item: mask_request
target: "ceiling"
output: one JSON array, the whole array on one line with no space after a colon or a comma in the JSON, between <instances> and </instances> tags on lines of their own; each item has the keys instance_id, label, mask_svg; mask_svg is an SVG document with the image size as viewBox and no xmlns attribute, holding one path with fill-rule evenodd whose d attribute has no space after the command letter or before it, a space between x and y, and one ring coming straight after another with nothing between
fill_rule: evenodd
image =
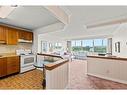
<instances>
[{"instance_id":1,"label":"ceiling","mask_svg":"<svg viewBox=\"0 0 127 95\"><path fill-rule=\"evenodd\" d=\"M47 34L48 35L44 34L45 37L51 36L49 38L51 37L55 39L55 37L59 37L61 39L76 39L83 38L94 37L96 36L101 37L111 35L119 28L120 24L121 23L117 24L104 26L88 29L87 26L90 25L94 24L108 21L112 21L120 19L127 18L127 6L63 6L70 14L71 12L70 22L66 28L62 31L58 32L47 33Z\"/></svg>"},{"instance_id":2,"label":"ceiling","mask_svg":"<svg viewBox=\"0 0 127 95\"><path fill-rule=\"evenodd\" d=\"M72 19L74 19L78 20L86 25L100 22L101 21L105 21L110 19L110 20L119 18L125 16L127 17L127 5L126 7L124 6L67 6L67 7L70 11L72 14Z\"/></svg>"},{"instance_id":3,"label":"ceiling","mask_svg":"<svg viewBox=\"0 0 127 95\"><path fill-rule=\"evenodd\" d=\"M10 14L4 19L0 19L0 23L3 23L19 27L24 28L31 30L46 26L52 24L59 22L58 19L57 19L46 9L42 6L20 6L18 7Z\"/></svg>"},{"instance_id":4,"label":"ceiling","mask_svg":"<svg viewBox=\"0 0 127 95\"><path fill-rule=\"evenodd\" d=\"M70 17L70 22L64 29L64 30L57 32L55 32L44 34L53 37L55 40L56 36L60 38L61 39L74 39L82 37L82 38L85 37L98 35L100 36L107 35L111 35L119 26L119 24L110 26L99 27L91 29L88 29L87 26L94 24L95 24L108 21L112 21L120 19L127 18L127 6L62 6L60 7L66 10L63 10L72 15ZM28 29L33 30L37 29L41 27L45 27L45 26L60 22L60 21L51 14L48 10L43 7L45 6L20 6L14 10L8 17L4 19L0 19L0 23L4 23L19 27Z\"/></svg>"}]
</instances>

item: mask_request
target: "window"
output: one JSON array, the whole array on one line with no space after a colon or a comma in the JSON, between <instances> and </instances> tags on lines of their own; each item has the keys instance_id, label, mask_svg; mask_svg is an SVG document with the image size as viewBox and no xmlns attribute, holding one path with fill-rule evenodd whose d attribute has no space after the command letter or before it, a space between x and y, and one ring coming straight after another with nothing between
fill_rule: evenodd
<instances>
[{"instance_id":1,"label":"window","mask_svg":"<svg viewBox=\"0 0 127 95\"><path fill-rule=\"evenodd\" d=\"M79 41L75 41L75 46L81 46L81 40L77 40Z\"/></svg>"},{"instance_id":2,"label":"window","mask_svg":"<svg viewBox=\"0 0 127 95\"><path fill-rule=\"evenodd\" d=\"M106 53L107 43L107 39L92 39L88 40L78 40L72 41L71 45L72 47L72 51L81 51L94 52L102 53Z\"/></svg>"},{"instance_id":3,"label":"window","mask_svg":"<svg viewBox=\"0 0 127 95\"><path fill-rule=\"evenodd\" d=\"M94 46L102 46L103 39L94 39Z\"/></svg>"},{"instance_id":4,"label":"window","mask_svg":"<svg viewBox=\"0 0 127 95\"><path fill-rule=\"evenodd\" d=\"M107 40L105 39L94 39L94 52L102 53L106 53L106 50L107 46L106 48L107 44Z\"/></svg>"},{"instance_id":5,"label":"window","mask_svg":"<svg viewBox=\"0 0 127 95\"><path fill-rule=\"evenodd\" d=\"M45 41L41 41L41 52L47 52L48 50L48 43Z\"/></svg>"},{"instance_id":6,"label":"window","mask_svg":"<svg viewBox=\"0 0 127 95\"><path fill-rule=\"evenodd\" d=\"M107 46L108 44L108 40L107 39L103 39L103 46Z\"/></svg>"},{"instance_id":7,"label":"window","mask_svg":"<svg viewBox=\"0 0 127 95\"><path fill-rule=\"evenodd\" d=\"M93 40L83 40L82 47L83 47L83 51L89 51L89 52L93 51Z\"/></svg>"},{"instance_id":8,"label":"window","mask_svg":"<svg viewBox=\"0 0 127 95\"><path fill-rule=\"evenodd\" d=\"M81 51L82 49L82 41L80 40L75 40L77 41L72 41L72 51Z\"/></svg>"},{"instance_id":9,"label":"window","mask_svg":"<svg viewBox=\"0 0 127 95\"><path fill-rule=\"evenodd\" d=\"M61 49L62 48L62 44L60 43L54 43L54 48L57 49Z\"/></svg>"},{"instance_id":10,"label":"window","mask_svg":"<svg viewBox=\"0 0 127 95\"><path fill-rule=\"evenodd\" d=\"M71 45L72 47L75 46L75 41L71 41Z\"/></svg>"}]
</instances>

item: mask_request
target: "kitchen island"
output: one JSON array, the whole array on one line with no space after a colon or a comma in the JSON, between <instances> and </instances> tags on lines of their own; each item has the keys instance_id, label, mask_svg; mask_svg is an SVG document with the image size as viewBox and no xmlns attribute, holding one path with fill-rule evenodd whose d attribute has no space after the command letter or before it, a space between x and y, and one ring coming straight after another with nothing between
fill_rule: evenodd
<instances>
[{"instance_id":1,"label":"kitchen island","mask_svg":"<svg viewBox=\"0 0 127 95\"><path fill-rule=\"evenodd\" d=\"M45 70L46 76L45 74L46 82L46 89L65 89L68 83L68 72L69 74L68 69L68 60L66 59L62 59L53 63L47 64L45 66Z\"/></svg>"},{"instance_id":2,"label":"kitchen island","mask_svg":"<svg viewBox=\"0 0 127 95\"><path fill-rule=\"evenodd\" d=\"M44 77L43 82L43 86L46 86L43 88L48 89L62 89L66 88L66 87L68 83L68 72L69 74L68 69L68 61L70 60L61 58L59 56L57 57L56 55L44 54L38 54L38 59L39 66L43 66L43 79ZM40 61L39 59L40 57L41 59ZM44 63L44 64L41 63L45 62ZM46 62L49 61L48 63Z\"/></svg>"},{"instance_id":3,"label":"kitchen island","mask_svg":"<svg viewBox=\"0 0 127 95\"><path fill-rule=\"evenodd\" d=\"M105 79L114 81L127 84L127 58L124 58L112 56L101 56L95 55L97 56L87 56L87 74L93 76Z\"/></svg>"}]
</instances>

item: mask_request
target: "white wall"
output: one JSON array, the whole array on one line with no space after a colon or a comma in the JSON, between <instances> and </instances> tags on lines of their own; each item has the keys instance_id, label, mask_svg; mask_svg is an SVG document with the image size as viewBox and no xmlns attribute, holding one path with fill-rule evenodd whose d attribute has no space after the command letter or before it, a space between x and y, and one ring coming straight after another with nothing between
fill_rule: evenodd
<instances>
[{"instance_id":1,"label":"white wall","mask_svg":"<svg viewBox=\"0 0 127 95\"><path fill-rule=\"evenodd\" d=\"M64 29L66 30L63 24L59 23L55 23L57 24L50 25L39 29L34 30L34 47L33 47L36 52L41 52L41 41L46 41L51 43L56 42L61 42L63 44L64 48L65 51L67 47L67 45L66 41L68 40L75 39L81 39L96 38L104 38L102 37L108 38L112 37L113 32L115 32L119 26L118 24L109 26L100 27L89 29L85 29L84 32L81 32L77 31L77 33L66 31L62 30Z\"/></svg>"},{"instance_id":2,"label":"white wall","mask_svg":"<svg viewBox=\"0 0 127 95\"><path fill-rule=\"evenodd\" d=\"M54 24L41 28L34 30L34 44L33 48L35 52L40 52L40 41L42 40L50 42L62 42L64 45L64 49L66 49L66 42L67 40L76 39L94 38L105 37L109 38L112 37L113 44L112 45L112 50L113 48L112 52L114 56L115 55L121 57L127 57L127 44L126 46L127 38L127 23L119 24L110 25L101 27L98 27L90 29L84 29L84 31L76 31L78 32L74 31L75 32L71 31L67 31L65 28L64 30L65 26L61 23L58 23ZM121 49L120 53L116 53L115 51L115 47L114 46L115 42L118 42L118 40L121 44ZM41 37L39 39L38 35L40 35L41 33ZM76 27L75 25L75 27L74 30Z\"/></svg>"},{"instance_id":3,"label":"white wall","mask_svg":"<svg viewBox=\"0 0 127 95\"><path fill-rule=\"evenodd\" d=\"M127 62L124 60L114 60L110 59L96 58L92 58L88 57L87 60L87 74L90 75L102 78L109 80L115 81L118 82L127 84L127 74L126 76L127 68L127 64L126 64Z\"/></svg>"},{"instance_id":4,"label":"white wall","mask_svg":"<svg viewBox=\"0 0 127 95\"><path fill-rule=\"evenodd\" d=\"M112 49L113 53L112 51L113 55L115 55L121 57L127 57L127 23L124 23L120 25L118 30L114 32L112 40L113 40L112 48L113 50ZM115 52L115 44L116 42L120 42L120 53Z\"/></svg>"},{"instance_id":5,"label":"white wall","mask_svg":"<svg viewBox=\"0 0 127 95\"><path fill-rule=\"evenodd\" d=\"M62 49L65 50L66 50L67 46L67 41L59 38L60 37L49 36L51 35L45 34L40 34L38 37L38 52L41 52L41 41L46 41L48 43L56 43L54 42L62 43Z\"/></svg>"},{"instance_id":6,"label":"white wall","mask_svg":"<svg viewBox=\"0 0 127 95\"><path fill-rule=\"evenodd\" d=\"M40 34L44 34L43 39L46 39L51 37L52 39L52 36L47 37L49 36L45 36L47 35L51 32L53 32L60 31L58 32L62 31L63 27L64 29L64 24L60 23L54 23L56 24L49 25L45 27L40 28L33 31L34 33L34 38L33 51L36 53L41 51L37 51L40 49L38 49L40 44L39 39L40 39L39 36ZM51 38L50 40L52 40Z\"/></svg>"}]
</instances>

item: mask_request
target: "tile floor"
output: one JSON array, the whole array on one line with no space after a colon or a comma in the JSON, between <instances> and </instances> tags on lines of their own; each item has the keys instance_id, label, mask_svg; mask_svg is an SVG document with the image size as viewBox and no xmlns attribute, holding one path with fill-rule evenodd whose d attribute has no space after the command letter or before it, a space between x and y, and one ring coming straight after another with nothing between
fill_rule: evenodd
<instances>
[{"instance_id":1,"label":"tile floor","mask_svg":"<svg viewBox=\"0 0 127 95\"><path fill-rule=\"evenodd\" d=\"M33 70L25 73L12 76L6 77L8 78L0 79L0 89L42 89L42 71L38 70Z\"/></svg>"},{"instance_id":2,"label":"tile floor","mask_svg":"<svg viewBox=\"0 0 127 95\"><path fill-rule=\"evenodd\" d=\"M127 89L127 85L118 83L115 82L102 79L90 76L88 76L85 74L86 66L86 61L79 60L75 60L69 63L69 83L67 87L67 89L83 89L81 90L86 89ZM23 74L19 74L2 79L0 79L0 89L42 89L42 71L38 70L32 70L34 71L30 71Z\"/></svg>"}]
</instances>

